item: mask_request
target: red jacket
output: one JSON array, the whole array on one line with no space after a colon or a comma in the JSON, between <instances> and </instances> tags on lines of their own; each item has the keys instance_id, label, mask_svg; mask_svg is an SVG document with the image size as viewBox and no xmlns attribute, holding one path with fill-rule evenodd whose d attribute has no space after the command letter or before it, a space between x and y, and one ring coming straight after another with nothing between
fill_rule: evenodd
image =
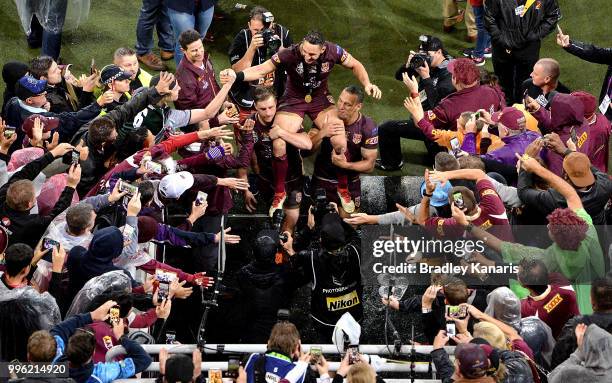
<instances>
[{"instance_id":1,"label":"red jacket","mask_svg":"<svg viewBox=\"0 0 612 383\"><path fill-rule=\"evenodd\" d=\"M178 98L174 103L176 109L183 110L201 108L205 108L219 92L220 88L216 81L214 69L209 57L208 53L205 53L204 60L204 69L195 66L184 57L177 68L175 76L178 83L181 88Z\"/></svg>"}]
</instances>

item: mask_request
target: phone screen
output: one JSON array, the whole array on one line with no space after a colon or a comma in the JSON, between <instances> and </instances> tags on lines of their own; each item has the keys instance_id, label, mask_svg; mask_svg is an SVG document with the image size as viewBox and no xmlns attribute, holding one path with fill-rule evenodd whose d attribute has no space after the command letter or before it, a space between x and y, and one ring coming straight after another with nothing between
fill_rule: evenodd
<instances>
[{"instance_id":1,"label":"phone screen","mask_svg":"<svg viewBox=\"0 0 612 383\"><path fill-rule=\"evenodd\" d=\"M461 209L462 208L464 207L464 202L463 197L461 193L454 193L453 196L453 198L455 205L456 206Z\"/></svg>"},{"instance_id":2,"label":"phone screen","mask_svg":"<svg viewBox=\"0 0 612 383\"><path fill-rule=\"evenodd\" d=\"M447 322L446 325L446 332L449 337L451 336L455 336L456 334L456 330L455 323L453 322Z\"/></svg>"},{"instance_id":3,"label":"phone screen","mask_svg":"<svg viewBox=\"0 0 612 383\"><path fill-rule=\"evenodd\" d=\"M13 134L15 134L16 129L12 127L5 127L4 133L4 137L7 139L9 139L11 138Z\"/></svg>"},{"instance_id":4,"label":"phone screen","mask_svg":"<svg viewBox=\"0 0 612 383\"><path fill-rule=\"evenodd\" d=\"M207 193L206 193L202 191L198 191L195 203L199 206L200 205L205 204L207 200Z\"/></svg>"}]
</instances>

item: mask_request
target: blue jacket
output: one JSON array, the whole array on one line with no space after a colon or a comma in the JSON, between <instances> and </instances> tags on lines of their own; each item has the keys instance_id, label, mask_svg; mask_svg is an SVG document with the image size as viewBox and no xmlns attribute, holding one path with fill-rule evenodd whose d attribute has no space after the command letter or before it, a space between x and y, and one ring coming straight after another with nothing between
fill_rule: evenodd
<instances>
[{"instance_id":1,"label":"blue jacket","mask_svg":"<svg viewBox=\"0 0 612 383\"><path fill-rule=\"evenodd\" d=\"M505 145L498 149L481 156L482 158L497 161L509 165L515 166L517 161L515 153L523 154L528 145L536 139L542 137L537 133L529 130L519 134L502 138Z\"/></svg>"},{"instance_id":2,"label":"blue jacket","mask_svg":"<svg viewBox=\"0 0 612 383\"><path fill-rule=\"evenodd\" d=\"M79 383L109 383L116 379L125 379L145 370L151 364L152 360L140 345L124 336L121 339L121 345L126 349L127 353L125 360L116 362L98 363L94 364L91 362L84 366L76 368L69 368L69 376ZM49 332L54 336L57 345L56 356L53 362L62 362L67 361L64 351L68 343L69 338L77 329L92 323L91 313L84 313L75 315L53 327Z\"/></svg>"}]
</instances>

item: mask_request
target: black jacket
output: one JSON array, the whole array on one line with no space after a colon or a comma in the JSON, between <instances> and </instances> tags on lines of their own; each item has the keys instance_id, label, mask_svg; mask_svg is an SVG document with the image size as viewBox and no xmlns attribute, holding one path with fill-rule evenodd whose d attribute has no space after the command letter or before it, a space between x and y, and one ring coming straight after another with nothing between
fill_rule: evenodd
<instances>
[{"instance_id":1,"label":"black jacket","mask_svg":"<svg viewBox=\"0 0 612 383\"><path fill-rule=\"evenodd\" d=\"M78 186L77 191L81 197L85 195L107 171L105 163L114 150L109 149L101 150L93 145L89 139L88 131L91 121L81 127L77 133L73 136L72 143L76 146L82 138L89 149L89 155L86 161L80 161L81 169L81 180ZM138 113L144 109L150 104L155 104L160 101L163 96L158 93L156 89L151 87L139 93L133 97L127 102L116 108L103 117L112 119L117 129L122 126L127 122L131 122ZM134 153L140 149L142 148L134 148Z\"/></svg>"},{"instance_id":2,"label":"black jacket","mask_svg":"<svg viewBox=\"0 0 612 383\"><path fill-rule=\"evenodd\" d=\"M590 44L571 40L569 46L564 49L568 52L584 60L594 63L608 65L606 76L602 85L599 100L601 102L607 94L612 96L611 92L612 88L612 48L603 48ZM609 107L606 112L606 117L610 120L612 120L612 107Z\"/></svg>"},{"instance_id":3,"label":"black jacket","mask_svg":"<svg viewBox=\"0 0 612 383\"><path fill-rule=\"evenodd\" d=\"M11 208L6 204L6 196L9 186L15 182L23 179L32 180L37 177L40 172L56 158L48 151L45 155L29 163L11 177L7 183L0 188L0 218L2 218L3 225L12 233L9 237L9 243L24 243L34 248L43 234L45 230L54 218L70 206L75 189L71 187L66 186L52 211L47 216L43 216L36 214L32 214L28 211L18 211Z\"/></svg>"},{"instance_id":4,"label":"black jacket","mask_svg":"<svg viewBox=\"0 0 612 383\"><path fill-rule=\"evenodd\" d=\"M70 97L64 83L53 86L48 85L46 89L47 93L46 97L51 106L50 111L54 113L73 112L77 111L81 107L89 105L96 100L92 92L84 92L82 88L74 87L75 95L78 98L73 105L70 100Z\"/></svg>"},{"instance_id":5,"label":"black jacket","mask_svg":"<svg viewBox=\"0 0 612 383\"><path fill-rule=\"evenodd\" d=\"M490 34L492 39L492 44L501 46L505 49L513 50L517 50L526 46L530 43L540 41L554 30L556 23L560 20L561 16L560 10L556 0L537 0L526 12L522 18L516 14L517 6L525 4L526 0L488 0L484 3L485 13L485 27Z\"/></svg>"},{"instance_id":6,"label":"black jacket","mask_svg":"<svg viewBox=\"0 0 612 383\"><path fill-rule=\"evenodd\" d=\"M455 91L455 87L452 83L452 74L446 69L450 59L446 59L439 67L430 67L430 77L427 79L419 79L419 92L425 91L426 99L422 103L423 108L425 111L433 109L442 99ZM406 70L406 65L403 65L396 71L395 76L396 80L403 81L402 74Z\"/></svg>"}]
</instances>

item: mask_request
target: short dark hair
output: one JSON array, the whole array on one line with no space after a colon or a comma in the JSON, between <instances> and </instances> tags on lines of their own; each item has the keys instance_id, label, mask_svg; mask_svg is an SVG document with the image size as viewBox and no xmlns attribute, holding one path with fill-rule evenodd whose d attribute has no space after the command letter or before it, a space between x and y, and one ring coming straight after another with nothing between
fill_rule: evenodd
<instances>
[{"instance_id":1,"label":"short dark hair","mask_svg":"<svg viewBox=\"0 0 612 383\"><path fill-rule=\"evenodd\" d=\"M359 103L363 103L364 97L364 92L362 88L358 86L354 85L350 85L346 87L343 90L350 94L357 96L358 101Z\"/></svg>"},{"instance_id":2,"label":"short dark hair","mask_svg":"<svg viewBox=\"0 0 612 383\"><path fill-rule=\"evenodd\" d=\"M447 152L440 152L435 155L434 162L435 169L438 171L448 171L455 170L459 169L459 164L457 160L454 156Z\"/></svg>"},{"instance_id":3,"label":"short dark hair","mask_svg":"<svg viewBox=\"0 0 612 383\"><path fill-rule=\"evenodd\" d=\"M140 199L143 206L147 204L151 201L153 200L154 193L155 191L155 187L151 181L144 181L138 184L138 190L140 194Z\"/></svg>"},{"instance_id":4,"label":"short dark hair","mask_svg":"<svg viewBox=\"0 0 612 383\"><path fill-rule=\"evenodd\" d=\"M263 14L269 11L265 8L261 6L257 5L252 8L249 14L249 20L258 20L263 21L264 19Z\"/></svg>"},{"instance_id":5,"label":"short dark hair","mask_svg":"<svg viewBox=\"0 0 612 383\"><path fill-rule=\"evenodd\" d=\"M474 156L470 155L471 156L466 156L460 157L458 160L460 170L461 169L478 169L484 171L485 171L485 165L482 159L478 156Z\"/></svg>"},{"instance_id":6,"label":"short dark hair","mask_svg":"<svg viewBox=\"0 0 612 383\"><path fill-rule=\"evenodd\" d=\"M65 352L67 359L76 367L80 367L86 364L92 356L95 349L96 342L94 333L90 328L86 328L84 329L78 329L77 332L72 335L69 340Z\"/></svg>"},{"instance_id":7,"label":"short dark hair","mask_svg":"<svg viewBox=\"0 0 612 383\"><path fill-rule=\"evenodd\" d=\"M31 263L33 256L33 249L29 246L25 244L21 243L15 243L8 247L5 253L5 262L6 272L8 276L12 277L16 276L25 268Z\"/></svg>"},{"instance_id":8,"label":"short dark hair","mask_svg":"<svg viewBox=\"0 0 612 383\"><path fill-rule=\"evenodd\" d=\"M321 32L315 30L311 30L304 36L303 41L305 41L311 44L316 45L322 46L325 44L325 40Z\"/></svg>"},{"instance_id":9,"label":"short dark hair","mask_svg":"<svg viewBox=\"0 0 612 383\"><path fill-rule=\"evenodd\" d=\"M273 89L274 88L269 88L261 86L260 87L256 87L253 93L253 98L255 103L256 103L267 100L268 98L272 97L276 99L276 95Z\"/></svg>"},{"instance_id":10,"label":"short dark hair","mask_svg":"<svg viewBox=\"0 0 612 383\"><path fill-rule=\"evenodd\" d=\"M92 223L92 212L94 212L93 206L88 203L79 203L70 207L66 211L66 223L68 228L72 234L79 235L83 234L88 226Z\"/></svg>"},{"instance_id":11,"label":"short dark hair","mask_svg":"<svg viewBox=\"0 0 612 383\"><path fill-rule=\"evenodd\" d=\"M143 149L143 145L149 134L149 130L144 126L139 127L141 128L131 130L125 135L121 141L117 146L117 160L122 161L134 154L134 152Z\"/></svg>"},{"instance_id":12,"label":"short dark hair","mask_svg":"<svg viewBox=\"0 0 612 383\"><path fill-rule=\"evenodd\" d=\"M612 310L612 276L609 272L605 277L595 279L592 284L591 289L591 295L593 306L594 311L607 311Z\"/></svg>"},{"instance_id":13,"label":"short dark hair","mask_svg":"<svg viewBox=\"0 0 612 383\"><path fill-rule=\"evenodd\" d=\"M33 333L30 336L27 343L28 361L33 362L51 362L55 358L57 345L53 336L47 330L40 330Z\"/></svg>"},{"instance_id":14,"label":"short dark hair","mask_svg":"<svg viewBox=\"0 0 612 383\"><path fill-rule=\"evenodd\" d=\"M467 300L469 296L469 291L466 283L462 280L458 278L454 277L448 277L444 279L444 294L447 301L449 305L459 305L463 303L467 303Z\"/></svg>"},{"instance_id":15,"label":"short dark hair","mask_svg":"<svg viewBox=\"0 0 612 383\"><path fill-rule=\"evenodd\" d=\"M518 279L521 285L524 287L532 290L538 294L542 294L548 287L549 282L548 271L545 264L541 260L530 258L523 258L519 264Z\"/></svg>"},{"instance_id":16,"label":"short dark hair","mask_svg":"<svg viewBox=\"0 0 612 383\"><path fill-rule=\"evenodd\" d=\"M28 210L33 199L36 197L33 182L30 180L25 179L21 179L11 184L8 188L6 195L6 204L11 208L15 210L22 211L26 211Z\"/></svg>"},{"instance_id":17,"label":"short dark hair","mask_svg":"<svg viewBox=\"0 0 612 383\"><path fill-rule=\"evenodd\" d=\"M42 77L48 77L48 72L54 61L53 57L47 56L40 56L31 60L29 70L30 74L37 79L39 79Z\"/></svg>"},{"instance_id":18,"label":"short dark hair","mask_svg":"<svg viewBox=\"0 0 612 383\"><path fill-rule=\"evenodd\" d=\"M126 56L132 56L136 55L136 53L133 49L126 47L120 47L115 51L113 55L113 59L117 59Z\"/></svg>"},{"instance_id":19,"label":"short dark hair","mask_svg":"<svg viewBox=\"0 0 612 383\"><path fill-rule=\"evenodd\" d=\"M179 43L181 47L185 50L187 49L188 45L189 45L198 40L202 38L199 32L193 29L189 29L184 31L179 35Z\"/></svg>"},{"instance_id":20,"label":"short dark hair","mask_svg":"<svg viewBox=\"0 0 612 383\"><path fill-rule=\"evenodd\" d=\"M106 115L105 116L99 117L93 120L90 125L88 130L89 140L92 145L97 148L101 148L103 144L107 142L111 136L113 131L116 129L116 125L114 121Z\"/></svg>"}]
</instances>

